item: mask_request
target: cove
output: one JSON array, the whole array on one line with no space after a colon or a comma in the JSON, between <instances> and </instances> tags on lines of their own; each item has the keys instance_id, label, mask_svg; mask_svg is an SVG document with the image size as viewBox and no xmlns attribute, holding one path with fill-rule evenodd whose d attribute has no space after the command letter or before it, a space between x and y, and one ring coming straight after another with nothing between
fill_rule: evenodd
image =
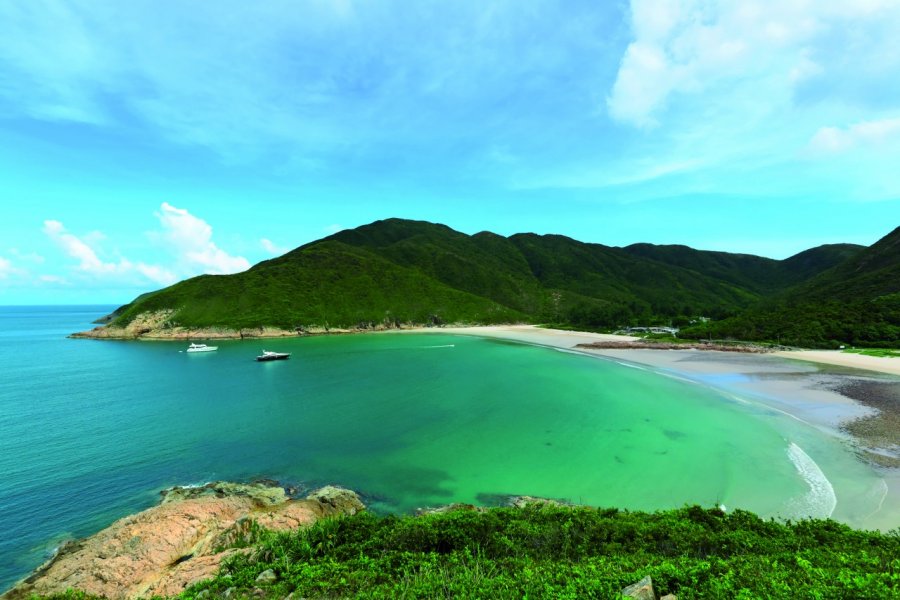
<instances>
[{"instance_id":1,"label":"cove","mask_svg":"<svg viewBox=\"0 0 900 600\"><path fill-rule=\"evenodd\" d=\"M265 478L309 486L334 483L359 491L375 511L401 512L453 502L490 504L509 494L551 497L587 505L652 510L695 503L748 509L768 517L830 516L863 527L882 499L879 476L853 456L842 442L783 414L703 386L606 360L517 343L437 333L365 335L219 342L215 353L185 354L186 342L104 342L64 339L106 311L101 308L56 308L0 309L0 525L7 534L0 541L0 591L33 568L64 538L88 535L124 515L153 505L161 488L208 481ZM258 364L252 359L264 349L293 353L289 361Z\"/></svg>"}]
</instances>

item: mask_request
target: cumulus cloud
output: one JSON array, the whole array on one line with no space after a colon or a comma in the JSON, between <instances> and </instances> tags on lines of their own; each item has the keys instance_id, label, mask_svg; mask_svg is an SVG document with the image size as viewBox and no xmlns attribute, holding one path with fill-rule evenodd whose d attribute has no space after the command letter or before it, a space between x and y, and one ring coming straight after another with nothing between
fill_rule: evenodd
<instances>
[{"instance_id":1,"label":"cumulus cloud","mask_svg":"<svg viewBox=\"0 0 900 600\"><path fill-rule=\"evenodd\" d=\"M206 221L191 214L188 210L175 207L164 201L156 215L163 228L162 238L188 270L211 274L229 274L246 270L251 266L245 257L232 256L217 246L212 240L212 228Z\"/></svg>"},{"instance_id":2,"label":"cumulus cloud","mask_svg":"<svg viewBox=\"0 0 900 600\"><path fill-rule=\"evenodd\" d=\"M261 247L268 253L273 256L279 256L289 251L290 248L283 246L278 245L266 238L261 238L260 243Z\"/></svg>"},{"instance_id":3,"label":"cumulus cloud","mask_svg":"<svg viewBox=\"0 0 900 600\"><path fill-rule=\"evenodd\" d=\"M834 127L830 126L819 129L811 139L808 148L816 154L834 154L843 152L859 146L879 146L891 142L900 141L900 118L867 121L854 124L845 128Z\"/></svg>"}]
</instances>

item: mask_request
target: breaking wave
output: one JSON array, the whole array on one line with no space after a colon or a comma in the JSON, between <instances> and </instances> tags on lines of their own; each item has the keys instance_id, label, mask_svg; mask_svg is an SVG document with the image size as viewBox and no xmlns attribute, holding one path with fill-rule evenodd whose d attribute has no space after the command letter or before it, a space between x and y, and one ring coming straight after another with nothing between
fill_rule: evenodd
<instances>
[{"instance_id":1,"label":"breaking wave","mask_svg":"<svg viewBox=\"0 0 900 600\"><path fill-rule=\"evenodd\" d=\"M796 444L791 442L787 450L788 456L800 475L809 487L809 491L801 497L794 500L791 504L792 511L799 517L829 518L837 506L837 500L834 489L831 483L819 467L817 463Z\"/></svg>"}]
</instances>

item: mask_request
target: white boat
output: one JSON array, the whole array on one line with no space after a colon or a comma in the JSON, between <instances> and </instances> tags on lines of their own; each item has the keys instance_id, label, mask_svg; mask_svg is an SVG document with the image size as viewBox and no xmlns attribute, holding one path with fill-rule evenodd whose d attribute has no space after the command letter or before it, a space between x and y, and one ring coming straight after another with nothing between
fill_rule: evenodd
<instances>
[{"instance_id":1,"label":"white boat","mask_svg":"<svg viewBox=\"0 0 900 600\"><path fill-rule=\"evenodd\" d=\"M201 352L206 352L215 351L219 348L215 346L208 346L205 344L199 344L191 343L186 352L190 353Z\"/></svg>"},{"instance_id":2,"label":"white boat","mask_svg":"<svg viewBox=\"0 0 900 600\"><path fill-rule=\"evenodd\" d=\"M290 353L283 353L268 351L263 350L262 355L257 356L256 360L261 362L265 361L284 360L290 357Z\"/></svg>"}]
</instances>

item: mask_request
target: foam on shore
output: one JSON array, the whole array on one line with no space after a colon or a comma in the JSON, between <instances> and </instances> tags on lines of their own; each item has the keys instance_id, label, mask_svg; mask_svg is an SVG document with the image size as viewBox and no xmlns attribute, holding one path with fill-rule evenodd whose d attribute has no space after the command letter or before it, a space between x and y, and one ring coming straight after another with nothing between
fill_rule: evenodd
<instances>
[{"instance_id":1,"label":"foam on shore","mask_svg":"<svg viewBox=\"0 0 900 600\"><path fill-rule=\"evenodd\" d=\"M801 448L796 443L790 442L787 451L788 456L800 475L811 489L802 498L797 500L794 507L801 517L829 518L833 513L837 504L836 494L831 483L814 460Z\"/></svg>"}]
</instances>

